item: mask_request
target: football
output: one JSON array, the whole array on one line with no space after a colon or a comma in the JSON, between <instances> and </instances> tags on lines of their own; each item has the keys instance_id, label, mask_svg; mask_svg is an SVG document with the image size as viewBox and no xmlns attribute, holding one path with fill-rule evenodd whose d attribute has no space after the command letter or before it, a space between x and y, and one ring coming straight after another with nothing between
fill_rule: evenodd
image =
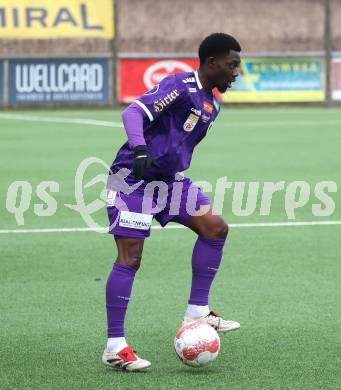
<instances>
[{"instance_id":1,"label":"football","mask_svg":"<svg viewBox=\"0 0 341 390\"><path fill-rule=\"evenodd\" d=\"M177 333L174 340L174 345L175 351L180 360L187 365L194 367L203 367L213 362L218 356L220 348L220 339L218 334L214 328L207 324L199 321L196 321L189 324L182 326Z\"/></svg>"}]
</instances>

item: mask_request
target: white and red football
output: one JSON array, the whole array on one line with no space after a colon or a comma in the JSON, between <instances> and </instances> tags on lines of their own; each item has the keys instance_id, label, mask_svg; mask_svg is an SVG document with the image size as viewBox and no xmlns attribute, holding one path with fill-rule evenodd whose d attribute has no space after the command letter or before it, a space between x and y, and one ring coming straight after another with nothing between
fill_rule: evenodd
<instances>
[{"instance_id":1,"label":"white and red football","mask_svg":"<svg viewBox=\"0 0 341 390\"><path fill-rule=\"evenodd\" d=\"M174 346L176 353L182 362L190 366L197 367L205 366L213 362L218 356L220 348L220 339L218 334L214 328L207 324L199 321L195 321L181 327L177 333L174 340Z\"/></svg>"}]
</instances>

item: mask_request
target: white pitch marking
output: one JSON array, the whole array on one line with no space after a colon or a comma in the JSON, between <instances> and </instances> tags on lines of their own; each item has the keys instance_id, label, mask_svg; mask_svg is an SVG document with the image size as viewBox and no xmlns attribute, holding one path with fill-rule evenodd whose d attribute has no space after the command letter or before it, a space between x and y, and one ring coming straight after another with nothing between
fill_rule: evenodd
<instances>
[{"instance_id":1,"label":"white pitch marking","mask_svg":"<svg viewBox=\"0 0 341 390\"><path fill-rule=\"evenodd\" d=\"M119 122L103 121L90 119L57 117L45 116L38 116L22 114L10 114L0 113L0 119L37 122L56 123L80 124L108 127L121 128L124 126ZM258 122L260 121L245 122L241 121L239 122L229 121L227 125L229 128L238 127L262 127L285 126L295 125L296 127L301 125L302 126L341 125L341 120L319 120L317 119L313 121L305 120L298 121L296 120L289 121L285 120L279 121L266 121Z\"/></svg>"},{"instance_id":2,"label":"white pitch marking","mask_svg":"<svg viewBox=\"0 0 341 390\"><path fill-rule=\"evenodd\" d=\"M271 227L287 227L310 226L322 226L341 225L341 221L303 221L301 222L280 222L258 223L232 223L228 225L232 228L248 228ZM37 233L52 233L75 232L87 232L96 231L93 228L85 227L83 228L52 228L30 229L6 229L0 230L0 234L14 234ZM151 227L153 230L170 229L185 229L186 227L182 225L169 225L164 228L160 226L156 225ZM101 229L96 229L104 232L107 231L107 228L103 228Z\"/></svg>"},{"instance_id":3,"label":"white pitch marking","mask_svg":"<svg viewBox=\"0 0 341 390\"><path fill-rule=\"evenodd\" d=\"M0 119L4 119L24 121L55 123L81 124L109 127L116 127L122 128L123 126L121 123L117 122L106 121L102 121L90 119L72 118L68 118L44 116L43 117L31 115L13 114L0 114Z\"/></svg>"},{"instance_id":4,"label":"white pitch marking","mask_svg":"<svg viewBox=\"0 0 341 390\"><path fill-rule=\"evenodd\" d=\"M289 121L282 121L262 121L264 122L258 121L250 122L246 121L236 122L231 121L227 122L224 126L229 128L238 127L252 127L250 128L259 127L272 127L276 126L277 127L284 126L286 127L295 125L295 127L300 126L319 126L323 125L330 126L341 125L341 120L320 120L310 121L306 120L296 121L297 120Z\"/></svg>"}]
</instances>

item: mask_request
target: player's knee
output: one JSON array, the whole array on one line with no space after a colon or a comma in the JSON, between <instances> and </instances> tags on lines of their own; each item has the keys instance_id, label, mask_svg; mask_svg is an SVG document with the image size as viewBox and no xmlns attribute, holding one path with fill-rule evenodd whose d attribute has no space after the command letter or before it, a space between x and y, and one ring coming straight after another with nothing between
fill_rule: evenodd
<instances>
[{"instance_id":1,"label":"player's knee","mask_svg":"<svg viewBox=\"0 0 341 390\"><path fill-rule=\"evenodd\" d=\"M118 253L117 262L137 270L140 268L142 256L143 246L143 242L139 240L126 239L122 240L117 240Z\"/></svg>"},{"instance_id":2,"label":"player's knee","mask_svg":"<svg viewBox=\"0 0 341 390\"><path fill-rule=\"evenodd\" d=\"M228 230L229 232L228 225L222 220L221 220L215 224L212 228L210 234L211 237L209 238L216 239L226 239L228 235Z\"/></svg>"},{"instance_id":3,"label":"player's knee","mask_svg":"<svg viewBox=\"0 0 341 390\"><path fill-rule=\"evenodd\" d=\"M129 260L130 262L130 266L136 270L136 271L140 268L142 256L142 254L135 254L137 255L133 255Z\"/></svg>"},{"instance_id":4,"label":"player's knee","mask_svg":"<svg viewBox=\"0 0 341 390\"><path fill-rule=\"evenodd\" d=\"M216 234L218 239L226 239L228 235L228 226L223 220L217 229Z\"/></svg>"},{"instance_id":5,"label":"player's knee","mask_svg":"<svg viewBox=\"0 0 341 390\"><path fill-rule=\"evenodd\" d=\"M119 263L132 268L136 271L140 268L142 256L140 255L137 255L133 256L128 256L121 258L123 257L118 258L117 261Z\"/></svg>"},{"instance_id":6,"label":"player's knee","mask_svg":"<svg viewBox=\"0 0 341 390\"><path fill-rule=\"evenodd\" d=\"M205 238L216 240L214 239L226 239L228 234L228 225L223 221L222 221L209 226L205 227L201 232L199 235Z\"/></svg>"}]
</instances>

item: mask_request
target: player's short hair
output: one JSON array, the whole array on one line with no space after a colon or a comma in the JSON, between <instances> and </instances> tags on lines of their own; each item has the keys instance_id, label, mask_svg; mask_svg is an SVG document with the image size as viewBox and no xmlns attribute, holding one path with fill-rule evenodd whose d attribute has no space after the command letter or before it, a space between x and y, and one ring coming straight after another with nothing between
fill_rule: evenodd
<instances>
[{"instance_id":1,"label":"player's short hair","mask_svg":"<svg viewBox=\"0 0 341 390\"><path fill-rule=\"evenodd\" d=\"M233 50L239 52L241 51L241 47L239 43L233 36L223 33L213 33L205 38L201 43L199 47L199 52L198 52L201 65L208 57L213 57L226 54L229 54L230 50Z\"/></svg>"}]
</instances>

